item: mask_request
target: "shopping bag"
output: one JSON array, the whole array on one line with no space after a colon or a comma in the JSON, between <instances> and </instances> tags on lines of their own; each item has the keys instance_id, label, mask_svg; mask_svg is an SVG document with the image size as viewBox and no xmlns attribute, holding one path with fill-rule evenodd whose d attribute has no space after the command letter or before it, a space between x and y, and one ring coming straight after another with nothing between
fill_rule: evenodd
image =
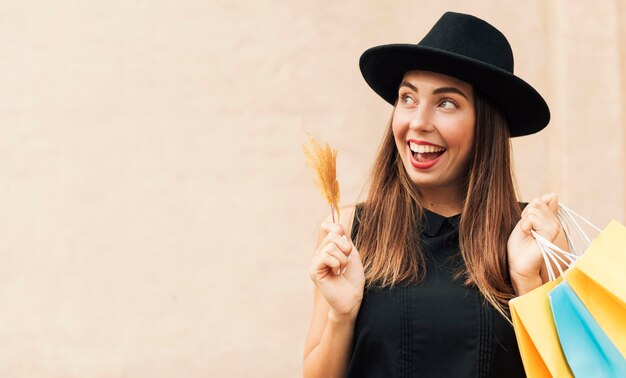
<instances>
[{"instance_id":1,"label":"shopping bag","mask_svg":"<svg viewBox=\"0 0 626 378\"><path fill-rule=\"evenodd\" d=\"M587 249L583 256L578 259L574 266L565 273L566 280L588 310L623 356L626 356L626 227L613 220L602 232Z\"/></svg>"},{"instance_id":2,"label":"shopping bag","mask_svg":"<svg viewBox=\"0 0 626 378\"><path fill-rule=\"evenodd\" d=\"M541 377L573 377L572 373L561 348L556 328L553 319L548 296L549 292L562 281L560 277L543 285L523 295L509 301L511 316L522 360L528 378Z\"/></svg>"},{"instance_id":3,"label":"shopping bag","mask_svg":"<svg viewBox=\"0 0 626 378\"><path fill-rule=\"evenodd\" d=\"M572 377L573 375L561 347L557 331L552 314L548 293L560 283L562 278L557 278L552 270L548 269L549 281L530 292L509 301L511 317L525 370L528 377ZM552 260L563 258L547 247L548 242L542 243L543 238L533 232L544 257L545 264L548 268L552 266L548 257L552 255ZM568 236L568 243L572 252L576 249L573 243L574 238ZM570 254L568 266L578 256L574 254L564 253L566 257ZM559 206L559 219L563 218L568 214ZM568 224L564 219L561 223Z\"/></svg>"},{"instance_id":4,"label":"shopping bag","mask_svg":"<svg viewBox=\"0 0 626 378\"><path fill-rule=\"evenodd\" d=\"M623 300L617 298L623 293L625 280L617 273L626 266L623 251L626 246L626 228L614 221L602 231L593 226L601 233L592 243L586 235L582 235L582 239L588 242L582 257L563 251L537 234L534 235L543 253L549 275L555 277L549 258L553 261L564 280L548 292L553 317L562 349L571 370L575 376L626 377L626 360L622 351L618 350L618 345L625 349L626 328L623 321L626 311ZM564 225L572 225L580 235L583 231L573 218L573 212L565 207ZM557 259L570 267L564 274ZM596 282L584 272L600 279ZM570 259L566 261L558 256L562 254ZM567 232L569 227L564 227Z\"/></svg>"},{"instance_id":5,"label":"shopping bag","mask_svg":"<svg viewBox=\"0 0 626 378\"><path fill-rule=\"evenodd\" d=\"M593 317L618 349L622 355L626 355L626 305L625 301L620 299L605 287L589 277L579 269L578 265L576 265L566 272L567 281L569 285L574 291Z\"/></svg>"},{"instance_id":6,"label":"shopping bag","mask_svg":"<svg viewBox=\"0 0 626 378\"><path fill-rule=\"evenodd\" d=\"M548 294L554 320L562 349L572 372L578 377L626 377L626 360L610 340L578 297L568 284L566 275L564 281L556 285Z\"/></svg>"}]
</instances>

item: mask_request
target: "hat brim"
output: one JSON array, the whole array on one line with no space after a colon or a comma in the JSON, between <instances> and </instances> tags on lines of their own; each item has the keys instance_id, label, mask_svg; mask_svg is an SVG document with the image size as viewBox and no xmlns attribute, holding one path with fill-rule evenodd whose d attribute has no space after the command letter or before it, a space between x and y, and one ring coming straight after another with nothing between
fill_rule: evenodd
<instances>
[{"instance_id":1,"label":"hat brim","mask_svg":"<svg viewBox=\"0 0 626 378\"><path fill-rule=\"evenodd\" d=\"M359 64L363 77L371 88L390 104L395 105L399 86L405 73L411 70L420 70L431 71L451 76L468 83L487 96L499 106L505 115L509 126L511 137L533 134L546 127L550 119L550 113L546 102L536 90L522 79L502 69L468 57L430 47L406 44L391 44L370 48L362 54Z\"/></svg>"}]
</instances>

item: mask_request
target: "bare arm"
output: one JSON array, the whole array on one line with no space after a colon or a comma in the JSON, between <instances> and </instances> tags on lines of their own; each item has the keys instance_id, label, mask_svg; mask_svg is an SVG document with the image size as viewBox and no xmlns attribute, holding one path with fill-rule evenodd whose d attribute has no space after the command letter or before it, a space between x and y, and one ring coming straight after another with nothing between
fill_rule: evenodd
<instances>
[{"instance_id":1,"label":"bare arm","mask_svg":"<svg viewBox=\"0 0 626 378\"><path fill-rule=\"evenodd\" d=\"M341 377L345 376L354 333L354 326L360 305L356 307L348 313L340 314L333 310L316 285L314 287L314 300L313 313L304 349L303 364L303 377ZM350 230L354 211L354 207L342 209L342 220L341 224L344 230ZM318 248L326 234L320 229L317 242ZM332 221L330 214L324 221Z\"/></svg>"},{"instance_id":2,"label":"bare arm","mask_svg":"<svg viewBox=\"0 0 626 378\"><path fill-rule=\"evenodd\" d=\"M303 367L304 377L344 377L346 372L354 331L354 326L356 318L356 314L353 316L337 315L333 313L333 309L328 311L322 328L322 334L317 345L311 348L310 344L305 352ZM310 331L309 336L315 337Z\"/></svg>"}]
</instances>

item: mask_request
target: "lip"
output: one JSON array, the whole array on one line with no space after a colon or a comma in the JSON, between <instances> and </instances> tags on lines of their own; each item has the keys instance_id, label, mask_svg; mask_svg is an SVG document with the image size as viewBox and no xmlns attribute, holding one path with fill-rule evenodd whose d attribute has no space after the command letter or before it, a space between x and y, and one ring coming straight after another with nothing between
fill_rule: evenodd
<instances>
[{"instance_id":1,"label":"lip","mask_svg":"<svg viewBox=\"0 0 626 378\"><path fill-rule=\"evenodd\" d=\"M413 152L410 149L410 143L412 142L418 145L423 145L439 147L445 149L445 147L425 141L421 140L411 139L407 139L407 149L410 161L413 167L417 169L428 169L434 166L447 151L447 149L440 155L436 158L430 161L426 162L417 162L413 156Z\"/></svg>"},{"instance_id":2,"label":"lip","mask_svg":"<svg viewBox=\"0 0 626 378\"><path fill-rule=\"evenodd\" d=\"M407 145L408 145L412 142L418 145L425 145L438 147L442 148L446 148L445 147L422 140L408 139L407 141Z\"/></svg>"}]
</instances>

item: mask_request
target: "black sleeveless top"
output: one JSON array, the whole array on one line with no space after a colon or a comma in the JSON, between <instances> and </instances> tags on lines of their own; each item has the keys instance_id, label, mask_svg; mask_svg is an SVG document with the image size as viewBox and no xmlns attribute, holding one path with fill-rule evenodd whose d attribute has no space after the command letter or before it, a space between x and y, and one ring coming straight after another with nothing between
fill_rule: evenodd
<instances>
[{"instance_id":1,"label":"black sleeveless top","mask_svg":"<svg viewBox=\"0 0 626 378\"><path fill-rule=\"evenodd\" d=\"M346 377L388 377L392 378L417 377L525 377L524 371L513 328L504 317L489 304L475 287L464 287L462 278L453 280L454 273L463 265L458 242L460 215L447 218L425 209L425 219L424 230L421 235L421 244L426 264L425 278L415 286L395 285L392 289L384 288L366 289L356 321L351 354ZM357 204L351 235L354 241L359 227L359 215L363 204Z\"/></svg>"}]
</instances>

